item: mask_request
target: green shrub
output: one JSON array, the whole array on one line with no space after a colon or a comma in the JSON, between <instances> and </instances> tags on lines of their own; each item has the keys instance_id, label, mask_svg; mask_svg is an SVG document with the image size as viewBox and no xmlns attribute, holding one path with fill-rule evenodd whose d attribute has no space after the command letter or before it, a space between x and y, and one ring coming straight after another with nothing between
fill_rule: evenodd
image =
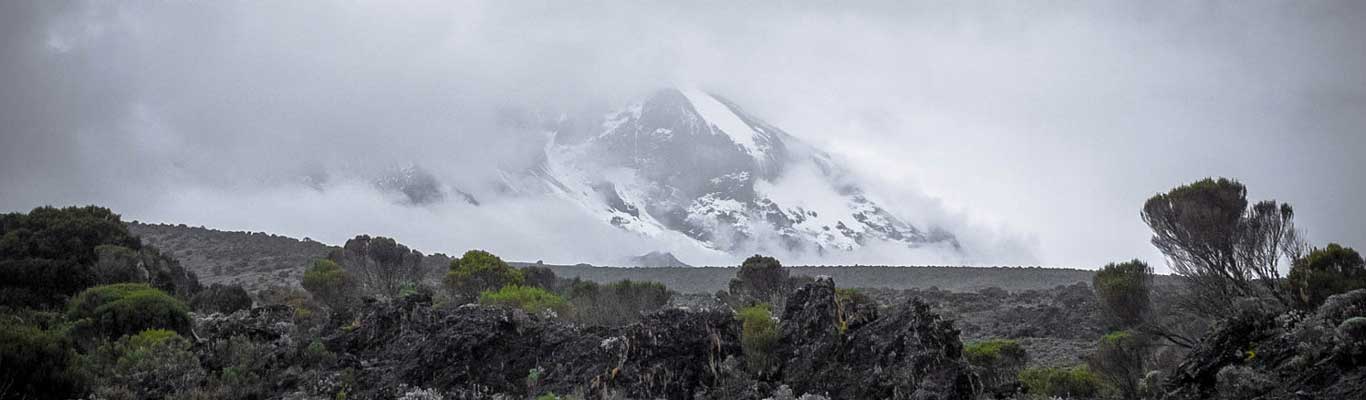
<instances>
[{"instance_id":1,"label":"green shrub","mask_svg":"<svg viewBox=\"0 0 1366 400\"><path fill-rule=\"evenodd\" d=\"M0 386L8 385L5 391L0 391L0 398L57 399L73 398L75 383L67 374L67 370L73 359L74 354L68 341L59 333L28 324L16 317L5 315L0 317Z\"/></svg>"},{"instance_id":2,"label":"green shrub","mask_svg":"<svg viewBox=\"0 0 1366 400\"><path fill-rule=\"evenodd\" d=\"M1094 275L1092 284L1104 318L1113 326L1122 329L1135 327L1143 323L1147 318L1151 308L1149 293L1152 270L1146 263L1136 259L1128 262L1107 264Z\"/></svg>"},{"instance_id":3,"label":"green shrub","mask_svg":"<svg viewBox=\"0 0 1366 400\"><path fill-rule=\"evenodd\" d=\"M1300 306L1306 309L1313 309L1324 303L1327 298L1335 294L1344 293L1355 289L1366 288L1366 263L1360 254L1350 247L1344 247L1337 244L1330 244L1325 248L1312 250L1307 256L1295 261L1288 275L1287 281Z\"/></svg>"},{"instance_id":4,"label":"green shrub","mask_svg":"<svg viewBox=\"0 0 1366 400\"><path fill-rule=\"evenodd\" d=\"M1014 381L1020 371L1028 361L1028 356L1025 350L1014 340L995 339L986 341L970 342L964 345L964 354L968 362L979 374L988 386L995 387Z\"/></svg>"},{"instance_id":5,"label":"green shrub","mask_svg":"<svg viewBox=\"0 0 1366 400\"><path fill-rule=\"evenodd\" d=\"M776 364L776 349L779 337L778 326L772 315L769 305L760 303L737 311L736 317L742 324L742 331L741 344L747 368L753 373L762 377L771 375Z\"/></svg>"},{"instance_id":6,"label":"green shrub","mask_svg":"<svg viewBox=\"0 0 1366 400\"><path fill-rule=\"evenodd\" d=\"M66 315L69 321L76 321L82 337L101 336L111 338L134 334L149 329L168 329L178 332L189 333L192 323L185 304L162 291L140 283L126 283L93 287L82 292L69 303Z\"/></svg>"},{"instance_id":7,"label":"green shrub","mask_svg":"<svg viewBox=\"0 0 1366 400\"><path fill-rule=\"evenodd\" d=\"M1037 397L1086 398L1095 398L1101 390L1101 382L1085 365L1069 368L1053 368L1045 367L1024 369L1019 374L1019 380L1025 387L1028 394Z\"/></svg>"},{"instance_id":8,"label":"green shrub","mask_svg":"<svg viewBox=\"0 0 1366 400\"><path fill-rule=\"evenodd\" d=\"M186 397L191 390L199 386L205 375L198 358L191 350L190 342L174 332L167 330L147 330L135 335L125 336L116 341L106 342L95 350L81 357L79 372L90 382L96 398L178 399Z\"/></svg>"},{"instance_id":9,"label":"green shrub","mask_svg":"<svg viewBox=\"0 0 1366 400\"><path fill-rule=\"evenodd\" d=\"M505 306L518 308L532 314L539 314L549 310L562 315L569 311L569 305L563 298L540 288L516 285L508 285L496 291L485 291L479 295L479 304Z\"/></svg>"},{"instance_id":10,"label":"green shrub","mask_svg":"<svg viewBox=\"0 0 1366 400\"><path fill-rule=\"evenodd\" d=\"M326 259L319 259L304 273L301 284L314 298L335 311L342 312L349 309L356 302L358 286L353 276L333 261Z\"/></svg>"},{"instance_id":11,"label":"green shrub","mask_svg":"<svg viewBox=\"0 0 1366 400\"><path fill-rule=\"evenodd\" d=\"M485 291L495 290L510 285L521 285L523 281L522 272L509 266L502 260L493 254L480 250L469 250L461 257L453 260L443 282L451 292L452 297L460 301L467 302L475 300Z\"/></svg>"},{"instance_id":12,"label":"green shrub","mask_svg":"<svg viewBox=\"0 0 1366 400\"><path fill-rule=\"evenodd\" d=\"M236 285L230 285L214 284L195 294L190 301L191 308L198 312L209 313L217 312L228 314L241 310L250 309L252 305L252 299L243 287Z\"/></svg>"}]
</instances>

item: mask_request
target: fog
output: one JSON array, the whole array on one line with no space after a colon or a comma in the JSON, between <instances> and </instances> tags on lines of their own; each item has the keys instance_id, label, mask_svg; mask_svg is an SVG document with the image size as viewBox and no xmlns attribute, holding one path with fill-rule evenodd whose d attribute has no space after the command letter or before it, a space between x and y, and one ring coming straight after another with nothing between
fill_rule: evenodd
<instances>
[{"instance_id":1,"label":"fog","mask_svg":"<svg viewBox=\"0 0 1366 400\"><path fill-rule=\"evenodd\" d=\"M1137 212L1150 195L1208 176L1234 177L1248 185L1251 198L1290 202L1313 243L1366 247L1366 73L1366 7L1359 2L984 3L894 2L877 3L581 2L104 2L0 1L0 211L24 211L38 205L100 204L136 220L277 233L338 243L357 233L387 235L428 253L487 248L513 260L610 263L627 255L668 248L693 264L724 264L738 257L695 249L668 238L652 240L617 230L549 200L505 197L476 206L451 201L425 206L402 205L365 183L378 171L417 164L452 187L475 187L533 162L544 138L509 122L509 115L551 114L623 104L662 87L687 83L727 97L767 121L835 155L880 199L909 221L947 227L966 244L967 256L880 246L824 258L790 255L792 262L938 263L1054 265L1087 268L1137 257L1162 265ZM307 184L320 176L331 182L324 191Z\"/></svg>"}]
</instances>

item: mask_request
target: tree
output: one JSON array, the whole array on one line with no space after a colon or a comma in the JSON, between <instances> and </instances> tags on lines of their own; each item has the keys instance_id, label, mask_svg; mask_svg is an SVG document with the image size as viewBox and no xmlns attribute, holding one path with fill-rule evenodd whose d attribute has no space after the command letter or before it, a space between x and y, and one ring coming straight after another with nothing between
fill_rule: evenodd
<instances>
[{"instance_id":1,"label":"tree","mask_svg":"<svg viewBox=\"0 0 1366 400\"><path fill-rule=\"evenodd\" d=\"M1288 275L1288 284L1296 300L1301 308L1308 309L1316 308L1332 295L1366 287L1366 264L1361 255L1352 248L1333 243L1322 249L1315 249L1306 256L1296 260Z\"/></svg>"},{"instance_id":2,"label":"tree","mask_svg":"<svg viewBox=\"0 0 1366 400\"><path fill-rule=\"evenodd\" d=\"M113 245L136 250L142 248L141 242L129 233L118 215L105 208L89 206L64 208L38 207L27 213L0 214L0 305L47 309L59 309L71 295L96 284L98 276L91 270L98 257L95 249L102 245Z\"/></svg>"},{"instance_id":3,"label":"tree","mask_svg":"<svg viewBox=\"0 0 1366 400\"><path fill-rule=\"evenodd\" d=\"M303 275L301 285L317 300L336 312L345 312L355 303L356 297L357 283L350 273L331 260L325 259L318 259Z\"/></svg>"},{"instance_id":4,"label":"tree","mask_svg":"<svg viewBox=\"0 0 1366 400\"><path fill-rule=\"evenodd\" d=\"M1106 335L1100 339L1096 352L1087 359L1087 363L1091 370L1095 372L1098 377L1119 392L1120 397L1126 400L1139 399L1139 384L1145 373L1145 357L1150 345L1144 336L1130 331L1117 331Z\"/></svg>"},{"instance_id":5,"label":"tree","mask_svg":"<svg viewBox=\"0 0 1366 400\"><path fill-rule=\"evenodd\" d=\"M1097 271L1093 278L1093 288L1101 307L1104 318L1117 328L1124 329L1136 327L1145 322L1151 309L1151 303L1149 298L1152 270L1147 264L1139 260L1133 260L1128 262L1108 264Z\"/></svg>"},{"instance_id":6,"label":"tree","mask_svg":"<svg viewBox=\"0 0 1366 400\"><path fill-rule=\"evenodd\" d=\"M1140 215L1153 231L1152 243L1165 255L1174 273L1183 278L1189 286L1189 295L1183 299L1183 308L1199 316L1214 318L1228 313L1235 297L1269 297L1287 305L1291 304L1291 298L1282 287L1279 267L1281 259L1292 259L1302 252L1303 244L1293 222L1294 211L1289 205L1268 201L1258 202L1249 209L1244 184L1221 178L1203 180L1175 188L1167 193L1155 195L1145 203Z\"/></svg>"},{"instance_id":7,"label":"tree","mask_svg":"<svg viewBox=\"0 0 1366 400\"><path fill-rule=\"evenodd\" d=\"M784 269L779 261L772 257L755 255L746 259L737 271L737 276L730 281L728 287L731 296L736 298L743 305L750 305L759 303L780 304L791 288L788 271Z\"/></svg>"},{"instance_id":8,"label":"tree","mask_svg":"<svg viewBox=\"0 0 1366 400\"><path fill-rule=\"evenodd\" d=\"M451 261L450 268L444 280L446 286L454 298L467 302L477 299L480 293L489 290L495 290L508 285L519 285L524 281L521 272L509 266L497 256L482 250L469 250L461 257Z\"/></svg>"},{"instance_id":9,"label":"tree","mask_svg":"<svg viewBox=\"0 0 1366 400\"><path fill-rule=\"evenodd\" d=\"M382 298L396 298L405 284L415 285L420 284L425 274L422 254L403 245L390 238L360 235L347 241L341 250L333 253L329 258L343 267L355 277L360 289L365 293Z\"/></svg>"}]
</instances>

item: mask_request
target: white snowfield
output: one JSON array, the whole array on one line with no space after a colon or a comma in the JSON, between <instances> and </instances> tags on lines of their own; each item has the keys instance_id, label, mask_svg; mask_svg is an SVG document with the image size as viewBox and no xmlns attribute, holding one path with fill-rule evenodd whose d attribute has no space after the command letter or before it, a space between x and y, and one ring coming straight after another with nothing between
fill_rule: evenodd
<instances>
[{"instance_id":1,"label":"white snowfield","mask_svg":"<svg viewBox=\"0 0 1366 400\"><path fill-rule=\"evenodd\" d=\"M702 118L712 126L714 130L726 135L735 143L743 148L748 153L757 159L761 158L767 148L761 148L755 136L761 133L746 123L729 107L709 94L694 88L680 90Z\"/></svg>"}]
</instances>

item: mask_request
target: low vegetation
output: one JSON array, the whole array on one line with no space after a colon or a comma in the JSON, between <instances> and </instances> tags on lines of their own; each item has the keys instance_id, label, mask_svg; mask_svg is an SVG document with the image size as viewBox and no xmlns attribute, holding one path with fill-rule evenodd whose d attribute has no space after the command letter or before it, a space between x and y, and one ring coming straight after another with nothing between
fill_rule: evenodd
<instances>
[{"instance_id":1,"label":"low vegetation","mask_svg":"<svg viewBox=\"0 0 1366 400\"><path fill-rule=\"evenodd\" d=\"M1069 368L1030 368L1023 370L1019 373L1019 380L1023 385L1028 396L1038 399L1050 399L1054 398L1071 399L1086 399L1095 398L1101 393L1102 385L1098 377L1085 366L1077 366Z\"/></svg>"},{"instance_id":2,"label":"low vegetation","mask_svg":"<svg viewBox=\"0 0 1366 400\"><path fill-rule=\"evenodd\" d=\"M776 361L776 348L779 338L777 324L768 305L760 303L740 309L736 313L736 318L742 323L741 342L746 366L749 371L760 376L765 376L773 373Z\"/></svg>"},{"instance_id":3,"label":"low vegetation","mask_svg":"<svg viewBox=\"0 0 1366 400\"><path fill-rule=\"evenodd\" d=\"M505 306L518 308L532 314L542 314L550 312L556 315L566 314L569 310L569 305L562 297L540 288L528 286L514 285L505 286L497 290L484 291L479 297L479 303L484 305Z\"/></svg>"}]
</instances>

